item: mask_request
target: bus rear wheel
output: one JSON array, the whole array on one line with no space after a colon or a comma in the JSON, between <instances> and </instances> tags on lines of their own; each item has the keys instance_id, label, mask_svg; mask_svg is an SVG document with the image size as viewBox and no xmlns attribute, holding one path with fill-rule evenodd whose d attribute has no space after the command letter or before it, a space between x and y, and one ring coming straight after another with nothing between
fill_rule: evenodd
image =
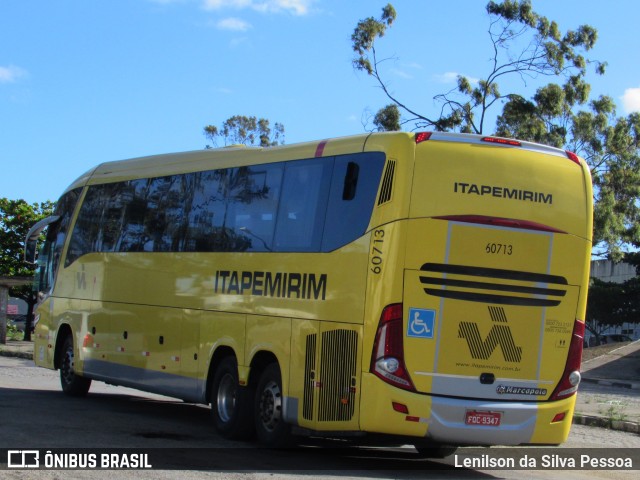
<instances>
[{"instance_id":1,"label":"bus rear wheel","mask_svg":"<svg viewBox=\"0 0 640 480\"><path fill-rule=\"evenodd\" d=\"M86 378L79 375L75 372L74 348L72 335L68 334L65 338L63 344L60 354L61 355L59 363L60 369L60 380L62 389L64 393L70 396L81 397L86 395L90 389L91 379Z\"/></svg>"},{"instance_id":2,"label":"bus rear wheel","mask_svg":"<svg viewBox=\"0 0 640 480\"><path fill-rule=\"evenodd\" d=\"M235 357L229 356L222 359L216 369L211 386L211 411L215 428L224 438L241 440L252 438L254 431L252 408L253 395L251 387L240 387L239 382L237 361Z\"/></svg>"},{"instance_id":3,"label":"bus rear wheel","mask_svg":"<svg viewBox=\"0 0 640 480\"><path fill-rule=\"evenodd\" d=\"M271 363L265 368L260 377L256 391L255 406L255 424L258 441L263 445L276 448L283 448L292 445L291 426L284 421L284 398L282 392L282 385L280 369L277 363Z\"/></svg>"}]
</instances>

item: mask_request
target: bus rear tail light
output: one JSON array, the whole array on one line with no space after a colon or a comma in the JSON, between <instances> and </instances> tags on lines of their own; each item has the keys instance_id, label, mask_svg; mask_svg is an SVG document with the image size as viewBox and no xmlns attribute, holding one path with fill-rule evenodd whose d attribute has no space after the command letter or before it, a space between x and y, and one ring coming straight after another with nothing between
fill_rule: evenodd
<instances>
[{"instance_id":1,"label":"bus rear tail light","mask_svg":"<svg viewBox=\"0 0 640 480\"><path fill-rule=\"evenodd\" d=\"M405 390L416 391L413 383L406 368L404 360L403 335L403 304L392 304L384 308L380 319L372 353L371 372L387 383Z\"/></svg>"},{"instance_id":2,"label":"bus rear tail light","mask_svg":"<svg viewBox=\"0 0 640 480\"><path fill-rule=\"evenodd\" d=\"M480 140L487 143L492 143L501 145L521 147L522 143L518 141L510 139L497 137L484 137Z\"/></svg>"},{"instance_id":3,"label":"bus rear tail light","mask_svg":"<svg viewBox=\"0 0 640 480\"><path fill-rule=\"evenodd\" d=\"M562 377L558 385L551 396L549 400L559 400L572 396L577 390L581 380L580 369L585 328L585 323L577 319L575 322L565 369Z\"/></svg>"},{"instance_id":4,"label":"bus rear tail light","mask_svg":"<svg viewBox=\"0 0 640 480\"><path fill-rule=\"evenodd\" d=\"M569 159L579 165L581 165L579 157L573 152L566 150L568 151L565 151L566 154Z\"/></svg>"},{"instance_id":5,"label":"bus rear tail light","mask_svg":"<svg viewBox=\"0 0 640 480\"><path fill-rule=\"evenodd\" d=\"M416 133L414 138L415 140L416 145L417 144L421 143L430 139L432 135L432 132L418 132L420 133Z\"/></svg>"}]
</instances>

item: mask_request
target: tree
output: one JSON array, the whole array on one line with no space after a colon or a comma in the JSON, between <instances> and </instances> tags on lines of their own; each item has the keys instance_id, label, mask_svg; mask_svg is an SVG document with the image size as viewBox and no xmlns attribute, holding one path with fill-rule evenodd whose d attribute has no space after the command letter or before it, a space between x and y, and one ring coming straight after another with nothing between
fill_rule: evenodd
<instances>
[{"instance_id":1,"label":"tree","mask_svg":"<svg viewBox=\"0 0 640 480\"><path fill-rule=\"evenodd\" d=\"M24 241L29 230L36 222L52 214L53 204L49 202L29 204L23 200L10 200L6 198L0 198L0 275L9 276L33 276L35 267L24 262ZM28 306L27 322L24 339L30 341L32 312L37 299L35 294L30 286L11 288L9 292L11 296L24 300Z\"/></svg>"},{"instance_id":2,"label":"tree","mask_svg":"<svg viewBox=\"0 0 640 480\"><path fill-rule=\"evenodd\" d=\"M589 285L588 302L585 326L597 339L596 344L600 343L599 339L601 334L611 326L618 325L624 323L621 315L621 305L623 288L622 284L611 282L605 282L592 277Z\"/></svg>"},{"instance_id":3,"label":"tree","mask_svg":"<svg viewBox=\"0 0 640 480\"><path fill-rule=\"evenodd\" d=\"M204 134L207 139L210 140L213 146L217 146L217 140L220 136L224 141L224 145L234 144L255 145L258 140L260 146L265 147L274 146L284 143L284 126L280 123L275 123L272 131L269 120L262 118L251 117L236 115L224 121L220 129L213 125L208 125L204 127ZM212 148L208 144L206 148Z\"/></svg>"},{"instance_id":4,"label":"tree","mask_svg":"<svg viewBox=\"0 0 640 480\"><path fill-rule=\"evenodd\" d=\"M485 8L490 18L489 36L491 41L492 57L488 73L474 87L469 77L457 76L457 89L433 96L442 106L438 115L430 115L409 106L392 93L384 79L381 67L388 58L380 59L376 51L376 41L384 36L397 17L397 12L391 4L387 4L382 10L380 19L369 17L358 23L351 38L353 50L357 54L352 63L356 70L363 71L374 78L385 94L393 103L385 107L388 116L389 109L394 108L409 115L402 123L412 123L418 128L433 128L439 131L458 129L468 133L483 133L489 110L504 100L522 97L517 92L502 94L498 82L514 76L525 79L540 76L564 76L568 83L581 85L588 64L595 64L597 73L604 73L606 64L586 59L581 52L591 50L596 41L598 32L592 27L583 25L562 35L556 23L534 12L530 0L521 1L505 0L500 3L490 1Z\"/></svg>"},{"instance_id":5,"label":"tree","mask_svg":"<svg viewBox=\"0 0 640 480\"><path fill-rule=\"evenodd\" d=\"M587 329L596 336L598 344L600 335L612 326L619 326L625 323L638 323L640 313L640 277L636 276L622 283L605 282L592 277L589 288L586 324Z\"/></svg>"},{"instance_id":6,"label":"tree","mask_svg":"<svg viewBox=\"0 0 640 480\"><path fill-rule=\"evenodd\" d=\"M575 152L584 158L589 166L594 186L594 245L598 245L599 254L617 262L621 260L629 246L640 247L640 208L637 201L640 196L640 114L634 113L625 117L615 118L614 101L609 97L603 96L589 103L587 110L563 112L562 108L567 105L566 95L559 86L551 84L538 90L532 101L512 100L505 105L503 113L498 119L497 134L548 144ZM554 89L558 95L551 94Z\"/></svg>"},{"instance_id":7,"label":"tree","mask_svg":"<svg viewBox=\"0 0 640 480\"><path fill-rule=\"evenodd\" d=\"M583 157L589 166L594 184L594 244L599 246L595 252L619 262L628 246L640 247L640 209L638 203L640 192L640 113L617 119L613 100L606 95L590 101L590 85L585 80L590 66L594 68L596 74L605 74L606 64L586 57L597 41L597 30L586 24L563 34L557 23L534 12L530 1L504 0L500 2L490 1L485 7L490 19L489 33L492 57L487 74L474 86L469 78L458 76L456 89L433 96L441 105L439 114L429 116L403 103L390 92L383 78L381 67L385 59L379 59L375 48L377 40L383 37L398 15L390 4L385 7L379 20L371 17L359 22L352 36L353 47L356 57L353 62L355 68L372 76L393 103L380 110L373 122L379 129L394 130L401 125L412 124L417 128L432 128L439 131L456 130L468 133L487 133L489 110L503 107L493 130L497 135L538 142L573 151ZM523 91L529 78L562 80L539 87L530 98L518 90L503 94L500 84L509 77L522 78ZM387 119L400 117L401 112L409 117L396 122Z\"/></svg>"}]
</instances>

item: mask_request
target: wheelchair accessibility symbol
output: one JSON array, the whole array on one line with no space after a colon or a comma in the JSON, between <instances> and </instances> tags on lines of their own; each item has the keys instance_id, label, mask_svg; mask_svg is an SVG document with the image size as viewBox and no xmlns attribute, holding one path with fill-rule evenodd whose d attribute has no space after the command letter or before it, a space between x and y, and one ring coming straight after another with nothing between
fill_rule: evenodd
<instances>
[{"instance_id":1,"label":"wheelchair accessibility symbol","mask_svg":"<svg viewBox=\"0 0 640 480\"><path fill-rule=\"evenodd\" d=\"M408 326L407 336L412 337L427 338L431 339L434 335L435 314L436 314L435 310L420 309L414 308L410 308L409 315L410 316Z\"/></svg>"}]
</instances>

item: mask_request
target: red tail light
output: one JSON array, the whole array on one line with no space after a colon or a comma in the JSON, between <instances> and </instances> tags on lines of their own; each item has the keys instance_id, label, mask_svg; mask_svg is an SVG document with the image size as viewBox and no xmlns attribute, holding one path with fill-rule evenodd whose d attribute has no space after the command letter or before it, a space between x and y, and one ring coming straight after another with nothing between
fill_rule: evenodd
<instances>
[{"instance_id":1,"label":"red tail light","mask_svg":"<svg viewBox=\"0 0 640 480\"><path fill-rule=\"evenodd\" d=\"M420 132L415 134L415 143L418 144L425 141L429 140L432 134L432 132Z\"/></svg>"},{"instance_id":2,"label":"red tail light","mask_svg":"<svg viewBox=\"0 0 640 480\"><path fill-rule=\"evenodd\" d=\"M579 320L575 320L574 327L565 368L563 375L558 385L551 396L549 400L559 400L572 396L577 390L581 379L580 372L580 368L583 346L585 327L585 323Z\"/></svg>"},{"instance_id":3,"label":"red tail light","mask_svg":"<svg viewBox=\"0 0 640 480\"><path fill-rule=\"evenodd\" d=\"M579 165L581 165L579 157L574 153L570 151L565 151L566 154L569 159Z\"/></svg>"},{"instance_id":4,"label":"red tail light","mask_svg":"<svg viewBox=\"0 0 640 480\"><path fill-rule=\"evenodd\" d=\"M503 145L514 146L521 147L522 146L521 142L515 140L497 137L482 137L481 141L489 143L493 143Z\"/></svg>"},{"instance_id":5,"label":"red tail light","mask_svg":"<svg viewBox=\"0 0 640 480\"><path fill-rule=\"evenodd\" d=\"M406 368L404 360L403 337L403 304L393 304L387 306L383 311L380 319L373 349L370 371L387 383L405 390L416 391L413 383Z\"/></svg>"}]
</instances>

